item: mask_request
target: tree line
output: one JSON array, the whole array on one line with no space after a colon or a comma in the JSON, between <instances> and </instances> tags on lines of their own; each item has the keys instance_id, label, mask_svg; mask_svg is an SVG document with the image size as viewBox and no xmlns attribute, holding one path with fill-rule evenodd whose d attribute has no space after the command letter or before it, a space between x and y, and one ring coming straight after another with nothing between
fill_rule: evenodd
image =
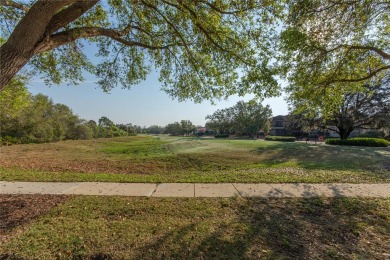
<instances>
[{"instance_id":1,"label":"tree line","mask_svg":"<svg viewBox=\"0 0 390 260\"><path fill-rule=\"evenodd\" d=\"M97 138L105 138L135 135L142 133L151 134L190 135L197 129L190 120L182 120L178 122L171 123L164 127L155 125L149 127L134 125L130 123L126 124L116 124L107 117L103 116L97 122L93 120L85 120L76 115L67 105L54 103L49 97L42 94L33 95L29 92L22 81L16 79L11 82L14 88L8 88L0 93L0 134L2 143L41 143L68 140L83 140Z\"/></svg>"},{"instance_id":2,"label":"tree line","mask_svg":"<svg viewBox=\"0 0 390 260\"><path fill-rule=\"evenodd\" d=\"M29 93L22 81L14 80L10 83L13 84L13 88L8 88L0 93L0 107L1 111L0 118L1 139L3 143L40 143L67 140L76 140L106 137L124 136L130 134L121 129L106 117L99 118L98 123L93 120L85 120L76 115L67 105L54 103L49 97L42 94L33 95Z\"/></svg>"}]
</instances>

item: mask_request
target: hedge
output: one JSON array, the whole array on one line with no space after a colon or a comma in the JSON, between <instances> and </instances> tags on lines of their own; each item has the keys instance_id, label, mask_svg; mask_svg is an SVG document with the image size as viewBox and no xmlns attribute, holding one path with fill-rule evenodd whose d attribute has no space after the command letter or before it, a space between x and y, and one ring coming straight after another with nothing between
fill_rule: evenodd
<instances>
[{"instance_id":1,"label":"hedge","mask_svg":"<svg viewBox=\"0 0 390 260\"><path fill-rule=\"evenodd\" d=\"M216 135L213 137L218 138L228 138L229 136L229 134L218 134L220 135Z\"/></svg>"},{"instance_id":2,"label":"hedge","mask_svg":"<svg viewBox=\"0 0 390 260\"><path fill-rule=\"evenodd\" d=\"M267 136L266 135L265 140L272 141L276 141L291 142L295 142L296 140L296 138L295 137L287 136Z\"/></svg>"},{"instance_id":3,"label":"hedge","mask_svg":"<svg viewBox=\"0 0 390 260\"><path fill-rule=\"evenodd\" d=\"M378 138L354 138L341 140L335 138L325 139L325 143L331 145L342 145L359 146L363 146L382 147L386 147L390 145L390 142L384 139Z\"/></svg>"}]
</instances>

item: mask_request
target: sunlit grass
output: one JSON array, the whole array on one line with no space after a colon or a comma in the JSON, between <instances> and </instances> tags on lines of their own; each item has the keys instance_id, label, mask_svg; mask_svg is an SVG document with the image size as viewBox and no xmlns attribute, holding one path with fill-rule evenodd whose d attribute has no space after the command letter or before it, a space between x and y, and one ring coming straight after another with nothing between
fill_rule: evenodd
<instances>
[{"instance_id":1,"label":"sunlit grass","mask_svg":"<svg viewBox=\"0 0 390 260\"><path fill-rule=\"evenodd\" d=\"M390 172L387 167L390 157L389 148L353 147L345 147L296 143L270 142L264 141L177 137L158 136L137 136L83 141L69 141L49 144L29 145L20 145L8 147L1 147L0 170L0 180L53 181L106 181L129 182L356 182L390 182Z\"/></svg>"}]
</instances>

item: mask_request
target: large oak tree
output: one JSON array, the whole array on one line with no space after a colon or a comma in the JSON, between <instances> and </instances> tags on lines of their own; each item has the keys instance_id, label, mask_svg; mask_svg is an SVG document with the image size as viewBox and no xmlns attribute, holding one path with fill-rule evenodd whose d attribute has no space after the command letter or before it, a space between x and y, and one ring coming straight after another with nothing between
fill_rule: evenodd
<instances>
[{"instance_id":1,"label":"large oak tree","mask_svg":"<svg viewBox=\"0 0 390 260\"><path fill-rule=\"evenodd\" d=\"M264 0L238 1L208 0L112 0L105 1L91 0L38 0L26 3L12 0L0 0L0 26L1 30L0 65L0 89L3 89L22 68L27 67L29 71L43 76L46 81L58 84L65 80L75 83L83 80L83 72L87 71L97 76L99 85L106 91L118 85L127 88L143 80L152 69L157 69L160 73L160 79L166 92L179 99L190 98L196 101L224 97L235 93L242 94L253 92L259 95L275 95L278 91L273 68L269 62L272 57L272 36L275 31L273 25L278 18L282 10L276 2ZM99 58L92 61L88 60L91 44L99 49L96 54Z\"/></svg>"},{"instance_id":2,"label":"large oak tree","mask_svg":"<svg viewBox=\"0 0 390 260\"><path fill-rule=\"evenodd\" d=\"M390 77L390 1L374 0L345 1L323 0L287 0L288 15L281 33L280 43L281 51L280 62L283 74L288 82L287 90L290 102L297 113L304 113L310 118L319 118L331 125L337 125L341 138L347 138L352 130L361 127L376 127L375 118L388 109L390 105L384 89L388 92ZM374 90L374 86L382 86Z\"/></svg>"},{"instance_id":3,"label":"large oak tree","mask_svg":"<svg viewBox=\"0 0 390 260\"><path fill-rule=\"evenodd\" d=\"M293 117L300 118L300 122L307 125L316 125L323 129L335 130L340 135L340 139L344 139L348 138L351 132L356 129L390 129L390 84L385 83L378 85L372 85L364 86L364 91L352 93L341 89L337 90L337 94L324 96L322 100L322 104L313 103L310 97L299 99L291 103L293 110ZM335 126L337 129L332 128Z\"/></svg>"},{"instance_id":4,"label":"large oak tree","mask_svg":"<svg viewBox=\"0 0 390 260\"><path fill-rule=\"evenodd\" d=\"M288 0L288 17L285 21L285 26L281 35L281 60L284 68L283 72L289 83L287 90L292 93L292 98L299 99L311 97L312 101L318 104L322 102L322 96L337 95L337 91L342 90L340 94L366 91L363 86L381 84L390 78L390 1L384 0L335 1L331 0Z\"/></svg>"}]
</instances>

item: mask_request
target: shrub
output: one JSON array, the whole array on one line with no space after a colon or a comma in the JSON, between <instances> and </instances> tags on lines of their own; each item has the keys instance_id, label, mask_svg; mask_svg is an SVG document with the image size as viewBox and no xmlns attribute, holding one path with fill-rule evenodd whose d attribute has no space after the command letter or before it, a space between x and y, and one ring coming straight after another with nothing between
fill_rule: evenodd
<instances>
[{"instance_id":1,"label":"shrub","mask_svg":"<svg viewBox=\"0 0 390 260\"><path fill-rule=\"evenodd\" d=\"M267 136L266 135L265 140L272 141L276 141L291 142L295 142L296 140L296 138L295 137L287 136Z\"/></svg>"},{"instance_id":2,"label":"shrub","mask_svg":"<svg viewBox=\"0 0 390 260\"><path fill-rule=\"evenodd\" d=\"M219 134L217 135L213 136L216 138L228 138L229 136L229 134Z\"/></svg>"},{"instance_id":3,"label":"shrub","mask_svg":"<svg viewBox=\"0 0 390 260\"><path fill-rule=\"evenodd\" d=\"M358 138L344 139L344 140L333 138L329 138L331 139L326 139L325 143L331 145L344 145L359 146L363 146L382 147L386 147L390 145L390 142L384 139L378 138Z\"/></svg>"},{"instance_id":4,"label":"shrub","mask_svg":"<svg viewBox=\"0 0 390 260\"><path fill-rule=\"evenodd\" d=\"M0 140L1 144L6 145L16 144L20 143L20 140L18 138L10 136L3 136L5 137L1 137Z\"/></svg>"}]
</instances>

